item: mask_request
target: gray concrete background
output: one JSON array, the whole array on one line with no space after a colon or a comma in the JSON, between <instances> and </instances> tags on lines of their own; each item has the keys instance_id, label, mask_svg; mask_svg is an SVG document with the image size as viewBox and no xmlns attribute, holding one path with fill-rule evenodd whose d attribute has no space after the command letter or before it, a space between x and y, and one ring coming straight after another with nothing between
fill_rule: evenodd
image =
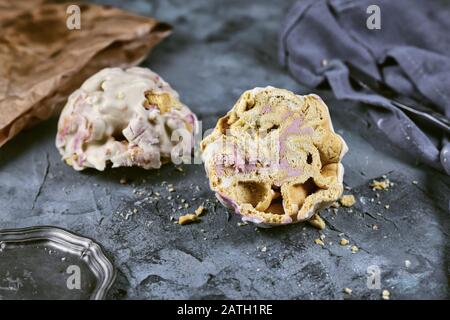
<instances>
[{"instance_id":1,"label":"gray concrete background","mask_svg":"<svg viewBox=\"0 0 450 320\"><path fill-rule=\"evenodd\" d=\"M381 299L381 290L367 288L367 268L375 264L381 271L381 289L390 290L392 299L449 298L449 207L450 183L448 177L418 163L391 145L366 115L366 107L337 101L326 92L318 92L329 105L335 127L348 143L350 150L343 161L346 169L345 182L359 202L351 209L323 210L322 215L328 226L322 233L305 223L272 229L257 230L252 226L237 226L239 219L217 203L209 189L202 165L185 165L182 173L169 164L156 171L147 171L133 168L111 170L101 173L90 170L80 173L63 164L55 147L56 119L50 120L20 135L0 149L0 228L8 228L41 225L57 225L95 239L102 244L118 269L118 278L108 297L113 299L230 298L257 299ZM302 93L311 92L296 83L277 63L277 33L281 19L293 1L96 1L115 5L174 24L174 33L155 49L143 64L157 72L179 92L183 101L204 121L204 128L212 127L218 117L226 112L244 90L258 86L274 85ZM184 226L175 225L171 218L195 210L201 204L208 208L200 223ZM376 193L369 188L370 180L385 174L395 183L390 190ZM338 244L342 235L360 248L357 254ZM323 248L313 242L321 234L325 235ZM350 296L341 292L345 286L354 290ZM118 181L125 176L130 182L124 185ZM176 192L168 192L168 184L172 184ZM410 267L405 267L405 260L410 260ZM371 228L376 223L378 230Z\"/></svg>"}]
</instances>

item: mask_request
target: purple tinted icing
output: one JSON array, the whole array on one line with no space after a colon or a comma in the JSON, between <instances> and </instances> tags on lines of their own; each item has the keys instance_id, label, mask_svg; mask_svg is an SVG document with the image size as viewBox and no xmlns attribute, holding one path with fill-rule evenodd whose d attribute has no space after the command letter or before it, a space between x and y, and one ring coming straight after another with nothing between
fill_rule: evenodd
<instances>
[{"instance_id":1,"label":"purple tinted icing","mask_svg":"<svg viewBox=\"0 0 450 320\"><path fill-rule=\"evenodd\" d=\"M239 209L239 206L235 201L228 197L218 192L215 193L215 194L217 198L225 207L229 208L234 209L235 213L241 215L242 217L242 221L250 222L255 224L259 226L260 227L271 227L274 225L272 224L265 224L261 218L257 218L255 217L242 215ZM293 222L292 218L288 216L286 216L282 222L281 224L289 224Z\"/></svg>"},{"instance_id":2,"label":"purple tinted icing","mask_svg":"<svg viewBox=\"0 0 450 320\"><path fill-rule=\"evenodd\" d=\"M247 172L252 170L252 165L246 164L246 161L238 151L237 146L233 145L233 155L220 154L216 156L219 158L215 161L216 165L216 171L219 176L223 174L224 169L227 167L234 167L236 173L243 172Z\"/></svg>"},{"instance_id":3,"label":"purple tinted icing","mask_svg":"<svg viewBox=\"0 0 450 320\"><path fill-rule=\"evenodd\" d=\"M295 177L301 175L302 171L300 169L292 168L288 162L284 157L286 152L286 141L289 135L295 134L304 135L309 135L313 133L312 128L301 128L304 120L297 116L282 133L279 140L279 148L280 162L274 165L270 163L263 166L267 168L277 168L282 170L286 170L288 177ZM219 155L220 158L215 161L216 165L216 171L219 176L223 175L225 168L233 167L236 173L246 173L258 171L259 167L255 166L257 161L262 159L251 159L254 161L247 161L238 151L237 146L233 145L233 155ZM285 121L294 114L291 112L286 112L283 116L284 121ZM283 182L276 182L276 185L280 186ZM268 106L266 106L263 111L265 110Z\"/></svg>"},{"instance_id":4,"label":"purple tinted icing","mask_svg":"<svg viewBox=\"0 0 450 320\"><path fill-rule=\"evenodd\" d=\"M245 163L247 164L242 164L234 165L235 173L246 173L253 172L258 170L258 168L255 164ZM224 166L223 164L216 164L216 171L219 176L223 175L224 171L224 169L228 166Z\"/></svg>"},{"instance_id":5,"label":"purple tinted icing","mask_svg":"<svg viewBox=\"0 0 450 320\"><path fill-rule=\"evenodd\" d=\"M84 154L82 154L78 156L77 161L76 161L79 166L82 167L86 159L86 155Z\"/></svg>"},{"instance_id":6,"label":"purple tinted icing","mask_svg":"<svg viewBox=\"0 0 450 320\"><path fill-rule=\"evenodd\" d=\"M292 168L288 162L284 157L286 153L286 141L289 135L294 134L304 135L307 134L312 134L313 132L312 128L301 128L303 121L301 118L295 118L290 124L283 132L280 137L280 143L279 147L280 161L279 168L287 171L287 177L295 177L301 175L302 171L299 169ZM284 117L286 119L291 116L291 112L287 112ZM282 184L282 182L277 182L277 185Z\"/></svg>"},{"instance_id":7,"label":"purple tinted icing","mask_svg":"<svg viewBox=\"0 0 450 320\"><path fill-rule=\"evenodd\" d=\"M311 127L305 127L307 128L302 128L301 130L301 134L307 135L311 135L315 132L314 131Z\"/></svg>"},{"instance_id":8,"label":"purple tinted icing","mask_svg":"<svg viewBox=\"0 0 450 320\"><path fill-rule=\"evenodd\" d=\"M301 128L300 128L303 122L301 118L295 118L291 123L284 131L281 135L280 138L280 147L279 152L280 150L280 156L285 154L286 148L286 142L288 135L293 134L302 134L303 132Z\"/></svg>"},{"instance_id":9,"label":"purple tinted icing","mask_svg":"<svg viewBox=\"0 0 450 320\"><path fill-rule=\"evenodd\" d=\"M224 166L221 164L216 164L215 169L216 167L216 172L218 176L222 176L224 172Z\"/></svg>"},{"instance_id":10,"label":"purple tinted icing","mask_svg":"<svg viewBox=\"0 0 450 320\"><path fill-rule=\"evenodd\" d=\"M268 105L264 106L264 107L262 111L263 115L264 114L271 112L271 107Z\"/></svg>"},{"instance_id":11,"label":"purple tinted icing","mask_svg":"<svg viewBox=\"0 0 450 320\"><path fill-rule=\"evenodd\" d=\"M195 118L193 114L188 114L190 115L186 115L188 116L186 117L189 124L194 125L195 121Z\"/></svg>"},{"instance_id":12,"label":"purple tinted icing","mask_svg":"<svg viewBox=\"0 0 450 320\"><path fill-rule=\"evenodd\" d=\"M270 225L262 223L262 220L259 218L257 218L249 216L242 216L242 221L246 222L250 222L259 226L266 227L271 227Z\"/></svg>"},{"instance_id":13,"label":"purple tinted icing","mask_svg":"<svg viewBox=\"0 0 450 320\"><path fill-rule=\"evenodd\" d=\"M255 171L259 168L255 165L257 164L252 164L248 163L250 164L246 164L239 170L241 170L240 172L244 173L253 172L251 171Z\"/></svg>"},{"instance_id":14,"label":"purple tinted icing","mask_svg":"<svg viewBox=\"0 0 450 320\"><path fill-rule=\"evenodd\" d=\"M217 194L215 194L218 200L226 207L234 209L235 213L240 214L239 206L235 201L228 197L218 192L215 193Z\"/></svg>"}]
</instances>

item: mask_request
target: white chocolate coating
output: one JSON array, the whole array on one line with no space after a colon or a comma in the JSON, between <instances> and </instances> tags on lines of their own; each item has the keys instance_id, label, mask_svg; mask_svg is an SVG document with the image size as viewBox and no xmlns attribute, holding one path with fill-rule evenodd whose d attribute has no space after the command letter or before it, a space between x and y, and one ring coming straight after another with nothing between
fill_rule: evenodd
<instances>
[{"instance_id":1,"label":"white chocolate coating","mask_svg":"<svg viewBox=\"0 0 450 320\"><path fill-rule=\"evenodd\" d=\"M109 162L113 167L128 166L139 166L147 169L158 168L164 163L170 160L172 149L176 146L188 151L192 146L192 140L171 141L172 133L176 130L183 130L192 133L196 125L196 117L187 107L179 101L177 92L157 74L146 68L135 67L125 70L118 68L107 68L100 71L85 81L81 87L71 94L60 116L56 141L56 145L64 161L76 170L82 170L88 167L103 171Z\"/></svg>"},{"instance_id":2,"label":"white chocolate coating","mask_svg":"<svg viewBox=\"0 0 450 320\"><path fill-rule=\"evenodd\" d=\"M327 106L317 95L300 96L286 90L270 87L254 89L244 92L231 110L223 117L219 119L213 132L201 142L202 154L211 189L215 192L220 202L242 216L242 220L251 222L261 226L273 226L293 223L311 218L315 211L326 206L339 199L343 189L343 167L340 160L348 150L344 140L334 132Z\"/></svg>"}]
</instances>

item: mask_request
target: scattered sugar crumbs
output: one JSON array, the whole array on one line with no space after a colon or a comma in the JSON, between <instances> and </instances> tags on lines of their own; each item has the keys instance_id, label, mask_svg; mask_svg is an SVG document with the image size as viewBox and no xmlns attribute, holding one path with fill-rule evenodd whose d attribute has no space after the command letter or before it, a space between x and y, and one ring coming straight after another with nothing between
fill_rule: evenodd
<instances>
[{"instance_id":1,"label":"scattered sugar crumbs","mask_svg":"<svg viewBox=\"0 0 450 320\"><path fill-rule=\"evenodd\" d=\"M130 218L131 217L138 213L138 209L136 208L132 208L134 209L129 209L124 212L118 212L121 217L125 220L129 220Z\"/></svg>"},{"instance_id":2,"label":"scattered sugar crumbs","mask_svg":"<svg viewBox=\"0 0 450 320\"><path fill-rule=\"evenodd\" d=\"M375 180L375 179L371 182L370 186L374 191L377 190L388 190L389 188L394 186L394 183L389 180L386 175L384 175L382 176L383 180Z\"/></svg>"}]
</instances>

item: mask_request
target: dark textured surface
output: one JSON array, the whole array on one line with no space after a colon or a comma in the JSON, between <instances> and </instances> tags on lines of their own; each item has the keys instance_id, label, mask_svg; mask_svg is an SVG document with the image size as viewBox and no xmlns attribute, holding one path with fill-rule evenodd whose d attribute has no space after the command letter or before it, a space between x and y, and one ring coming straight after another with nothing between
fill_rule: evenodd
<instances>
[{"instance_id":1,"label":"dark textured surface","mask_svg":"<svg viewBox=\"0 0 450 320\"><path fill-rule=\"evenodd\" d=\"M449 298L449 178L410 159L391 146L368 118L364 107L336 101L326 94L320 93L329 105L335 127L348 143L350 150L344 160L346 169L345 182L359 202L351 209L323 210L322 215L329 225L322 233L305 223L273 229L256 230L253 226L237 226L239 219L235 216L228 217L227 210L218 204L210 191L201 165L184 165L184 173L168 165L157 171L130 169L109 170L103 173L90 170L80 173L63 164L55 147L56 121L52 120L21 134L0 150L0 227L5 228L47 224L64 227L100 241L113 259L118 270L117 282L110 294L110 298L231 298L304 299L381 298L381 290L367 288L367 268L374 264L381 269L381 288L390 290L392 299L411 298ZM257 86L273 85L304 93L309 91L297 85L276 61L276 46L278 26L291 1L181 1L132 1L121 3L123 7L170 22L175 25L174 33L156 49L144 64L159 73L177 89L182 99L204 122L204 129L212 126L219 115L224 114L244 90ZM207 210L200 223L184 226L175 225L170 218L192 211L203 203ZM370 180L386 173L395 185L389 190L376 193L369 188ZM340 233L361 249L356 253L351 253L350 247L339 246ZM325 234L324 249L313 242L321 234ZM341 291L346 287L353 289L351 297ZM123 176L130 180L126 185L118 182ZM175 192L168 192L168 184L173 184ZM411 261L408 269L405 260ZM378 224L378 231L371 227Z\"/></svg>"}]
</instances>

